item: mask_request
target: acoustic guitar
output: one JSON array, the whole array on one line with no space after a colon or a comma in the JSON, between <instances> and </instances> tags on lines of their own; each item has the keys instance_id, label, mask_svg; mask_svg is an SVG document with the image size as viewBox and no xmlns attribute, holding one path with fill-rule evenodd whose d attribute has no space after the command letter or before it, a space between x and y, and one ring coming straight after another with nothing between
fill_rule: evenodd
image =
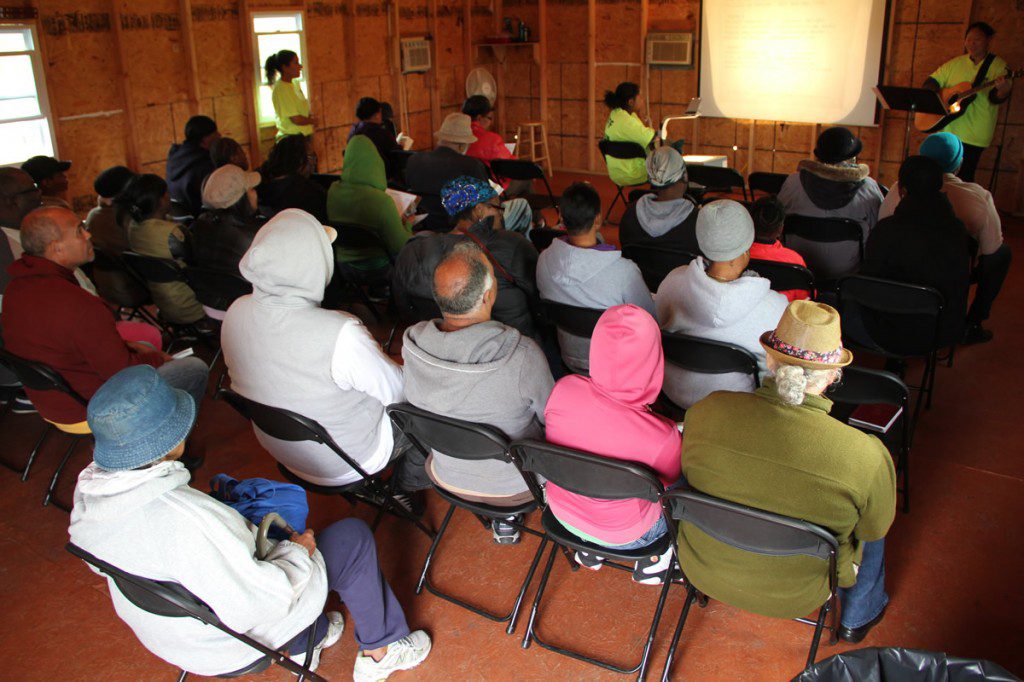
<instances>
[{"instance_id":1,"label":"acoustic guitar","mask_svg":"<svg viewBox=\"0 0 1024 682\"><path fill-rule=\"evenodd\" d=\"M943 115L920 113L915 113L915 126L918 131L929 133L937 132L964 114L980 92L994 86L997 79L993 79L984 82L973 88L971 83L966 81L943 89L938 93L940 98L944 102L947 114ZM1024 76L1024 68L1009 73L1005 76L1008 81L1018 77Z\"/></svg>"}]
</instances>

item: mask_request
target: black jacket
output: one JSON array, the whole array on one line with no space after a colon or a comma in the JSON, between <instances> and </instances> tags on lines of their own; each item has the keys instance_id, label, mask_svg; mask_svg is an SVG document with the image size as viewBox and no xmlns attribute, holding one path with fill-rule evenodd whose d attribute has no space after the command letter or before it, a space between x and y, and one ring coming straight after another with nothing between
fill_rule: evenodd
<instances>
[{"instance_id":1,"label":"black jacket","mask_svg":"<svg viewBox=\"0 0 1024 682\"><path fill-rule=\"evenodd\" d=\"M415 153L409 158L405 171L405 179L409 192L421 196L418 212L431 215L417 226L417 230L446 231L450 229L448 218L440 202L440 194L442 187L450 181L461 176L470 176L487 181L490 177L488 170L484 163L478 159L466 156L448 147L439 147L434 150Z\"/></svg>"},{"instance_id":2,"label":"black jacket","mask_svg":"<svg viewBox=\"0 0 1024 682\"><path fill-rule=\"evenodd\" d=\"M295 174L280 178L272 179L265 178L257 187L258 204L262 213L269 219L286 208L298 208L309 213L322 223L327 223L327 192L321 185L309 178Z\"/></svg>"},{"instance_id":3,"label":"black jacket","mask_svg":"<svg viewBox=\"0 0 1024 682\"><path fill-rule=\"evenodd\" d=\"M186 142L181 144L173 144L168 153L166 168L166 179L171 200L187 205L193 216L198 215L202 209L201 187L204 180L215 168L208 150L196 144Z\"/></svg>"},{"instance_id":4,"label":"black jacket","mask_svg":"<svg viewBox=\"0 0 1024 682\"><path fill-rule=\"evenodd\" d=\"M658 237L651 236L641 225L637 215L637 202L629 204L625 213L620 221L619 234L620 245L624 248L629 245L638 245L658 247L685 251L690 253L699 254L700 250L696 239L695 228L698 209L695 207L682 222Z\"/></svg>"},{"instance_id":5,"label":"black jacket","mask_svg":"<svg viewBox=\"0 0 1024 682\"><path fill-rule=\"evenodd\" d=\"M536 338L532 309L537 298L535 277L538 254L532 244L522 235L501 229L495 231L487 222L473 225L471 230L493 257L516 282L511 282L495 267L495 275L498 286L497 298L491 314L494 319L515 328L527 337ZM410 308L409 294L432 300L432 284L434 272L438 264L456 244L469 238L459 234L416 235L406 243L397 257L392 276L392 292L401 312Z\"/></svg>"},{"instance_id":6,"label":"black jacket","mask_svg":"<svg viewBox=\"0 0 1024 682\"><path fill-rule=\"evenodd\" d=\"M969 236L963 224L955 215L952 206L943 193L932 198L904 197L891 217L879 221L867 240L861 274L936 288L945 300L940 326L940 340L943 346L958 341L963 332L967 306L970 270ZM923 319L910 317L898 321L889 316L873 315L864 310L864 326L874 340L886 349L901 352L919 352L931 337L932 329Z\"/></svg>"}]
</instances>

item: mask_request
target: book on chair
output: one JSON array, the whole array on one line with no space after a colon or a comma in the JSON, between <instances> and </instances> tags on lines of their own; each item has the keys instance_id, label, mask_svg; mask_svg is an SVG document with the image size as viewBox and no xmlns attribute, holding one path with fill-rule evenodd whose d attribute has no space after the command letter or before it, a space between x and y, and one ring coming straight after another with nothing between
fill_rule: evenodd
<instances>
[{"instance_id":1,"label":"book on chair","mask_svg":"<svg viewBox=\"0 0 1024 682\"><path fill-rule=\"evenodd\" d=\"M887 433L902 413L903 407L887 404L865 404L859 406L853 411L848 419L850 425L883 434Z\"/></svg>"}]
</instances>

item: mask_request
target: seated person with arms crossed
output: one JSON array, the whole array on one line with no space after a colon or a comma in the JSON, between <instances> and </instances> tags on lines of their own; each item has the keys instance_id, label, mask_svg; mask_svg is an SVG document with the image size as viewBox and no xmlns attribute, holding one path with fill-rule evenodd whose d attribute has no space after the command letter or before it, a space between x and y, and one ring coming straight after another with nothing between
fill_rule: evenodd
<instances>
[{"instance_id":1,"label":"seated person with arms crossed","mask_svg":"<svg viewBox=\"0 0 1024 682\"><path fill-rule=\"evenodd\" d=\"M123 570L149 579L177 583L203 601L229 628L246 634L272 648L286 651L304 665L309 627L315 623L315 641L310 668L317 669L322 650L339 641L344 625L340 612L322 613L329 590L334 590L350 610L359 647L353 672L354 682L378 682L396 671L414 668L428 656L432 643L425 631L410 632L402 608L380 572L373 535L365 522L354 518L334 522L315 537L312 528L277 543L263 561L255 557L255 529L236 510L189 485L190 475L179 460L196 418L196 405L187 393L172 388L150 367L134 367L121 371L97 391L88 406L88 421L96 440L93 462L79 474L69 530L72 544ZM151 653L191 673L206 676L223 675L246 668L262 655L247 645L192 618L166 618L141 609L124 596L110 578L108 586L116 612Z\"/></svg>"},{"instance_id":2,"label":"seated person with arms crossed","mask_svg":"<svg viewBox=\"0 0 1024 682\"><path fill-rule=\"evenodd\" d=\"M669 146L662 146L647 157L646 168L654 194L645 194L628 206L620 222L619 240L622 247L636 244L697 253L699 249L694 231L699 208L687 194L688 182L687 170L682 155L675 149Z\"/></svg>"}]
</instances>

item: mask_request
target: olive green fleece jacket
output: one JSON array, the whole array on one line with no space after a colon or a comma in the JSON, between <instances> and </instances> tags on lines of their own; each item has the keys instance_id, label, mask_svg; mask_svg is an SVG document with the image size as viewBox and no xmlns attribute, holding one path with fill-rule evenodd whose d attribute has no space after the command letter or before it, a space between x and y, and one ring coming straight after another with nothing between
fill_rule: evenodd
<instances>
[{"instance_id":1,"label":"olive green fleece jacket","mask_svg":"<svg viewBox=\"0 0 1024 682\"><path fill-rule=\"evenodd\" d=\"M754 393L716 392L694 405L686 414L681 460L683 474L691 487L708 495L817 524L832 532L839 541L838 569L840 586L849 587L856 581L853 565L859 559L862 543L883 538L895 517L896 476L892 459L881 441L829 416L832 402L824 397L808 395L801 406L785 405L778 396L772 378ZM829 592L827 574L819 560L805 556L783 557L754 554L724 545L689 523L680 524L680 566L694 586L711 597L755 613L782 618L805 616L823 604Z\"/></svg>"},{"instance_id":2,"label":"olive green fleece jacket","mask_svg":"<svg viewBox=\"0 0 1024 682\"><path fill-rule=\"evenodd\" d=\"M384 163L372 141L363 134L350 138L345 151L341 179L333 183L329 189L327 199L327 212L330 221L354 223L370 228L378 234L389 251L394 257L412 234L411 229L404 224L392 199L386 194L387 184ZM387 265L387 260L369 250L343 248L335 245L335 255L338 263L345 263L361 269L376 269Z\"/></svg>"}]
</instances>

